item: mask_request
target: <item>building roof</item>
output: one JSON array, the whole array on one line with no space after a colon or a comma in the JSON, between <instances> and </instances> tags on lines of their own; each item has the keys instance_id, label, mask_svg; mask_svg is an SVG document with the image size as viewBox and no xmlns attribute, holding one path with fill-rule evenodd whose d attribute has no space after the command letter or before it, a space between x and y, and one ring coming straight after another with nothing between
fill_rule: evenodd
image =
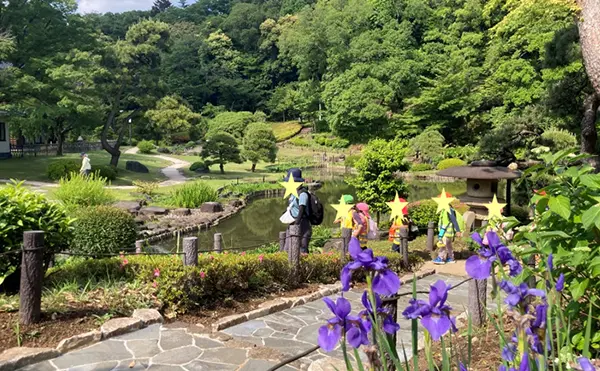
<instances>
[{"instance_id":1,"label":"building roof","mask_svg":"<svg viewBox=\"0 0 600 371\"><path fill-rule=\"evenodd\" d=\"M522 174L518 171L513 171L506 167L490 166L461 166L459 167L451 167L437 172L437 175L448 177L472 179L492 180L509 179L518 179Z\"/></svg>"}]
</instances>

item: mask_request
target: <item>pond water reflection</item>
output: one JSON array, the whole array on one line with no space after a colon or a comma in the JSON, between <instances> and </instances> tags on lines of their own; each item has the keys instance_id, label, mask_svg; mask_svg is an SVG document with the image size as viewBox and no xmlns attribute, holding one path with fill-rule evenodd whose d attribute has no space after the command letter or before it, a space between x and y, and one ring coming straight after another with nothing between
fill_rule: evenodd
<instances>
[{"instance_id":1,"label":"pond water reflection","mask_svg":"<svg viewBox=\"0 0 600 371\"><path fill-rule=\"evenodd\" d=\"M282 198L269 198L251 201L240 213L212 228L207 231L198 232L200 250L212 250L213 238L214 233L222 233L223 239L223 248L252 248L265 243L277 241L279 232L285 230L286 226L280 222L279 218L286 208L286 201ZM333 227L333 221L335 217L335 210L328 205L339 203L340 195L348 193L355 195L354 188L342 180L327 180L321 189L316 192L325 207L325 212L323 225ZM465 182L444 183L410 182L409 187L409 201L434 197L439 194L442 188L456 196L466 192ZM176 249L176 239L156 243L154 247L172 251Z\"/></svg>"}]
</instances>

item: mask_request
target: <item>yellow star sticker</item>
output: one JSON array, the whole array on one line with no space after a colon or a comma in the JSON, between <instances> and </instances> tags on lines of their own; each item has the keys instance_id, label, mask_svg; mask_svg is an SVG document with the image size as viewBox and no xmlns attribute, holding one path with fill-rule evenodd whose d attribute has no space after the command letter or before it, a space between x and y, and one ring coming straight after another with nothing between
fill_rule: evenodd
<instances>
[{"instance_id":1,"label":"yellow star sticker","mask_svg":"<svg viewBox=\"0 0 600 371\"><path fill-rule=\"evenodd\" d=\"M390 202L386 202L386 204L390 207L391 211L390 216L390 220L394 220L397 217L403 218L403 209L410 203L400 201L397 191L395 197L394 201Z\"/></svg>"},{"instance_id":2,"label":"yellow star sticker","mask_svg":"<svg viewBox=\"0 0 600 371\"><path fill-rule=\"evenodd\" d=\"M450 203L456 199L452 197L447 197L445 190L446 189L442 189L442 191L440 197L435 197L431 198L437 203L437 211L435 212L447 211L445 212L450 212Z\"/></svg>"},{"instance_id":3,"label":"yellow star sticker","mask_svg":"<svg viewBox=\"0 0 600 371\"><path fill-rule=\"evenodd\" d=\"M488 220L490 220L495 217L501 219L503 218L502 214L502 210L506 205L507 204L498 203L498 201L496 195L494 195L491 203L484 206L488 209Z\"/></svg>"},{"instance_id":4,"label":"yellow star sticker","mask_svg":"<svg viewBox=\"0 0 600 371\"><path fill-rule=\"evenodd\" d=\"M342 196L340 199L340 203L338 204L334 204L330 205L336 210L336 216L334 220L342 219L343 221L347 216L349 211L352 207L354 205L350 204L346 204L342 194Z\"/></svg>"},{"instance_id":5,"label":"yellow star sticker","mask_svg":"<svg viewBox=\"0 0 600 371\"><path fill-rule=\"evenodd\" d=\"M297 193L298 187L303 183L301 182L295 182L293 176L290 175L287 182L282 182L278 183L284 187L285 187L286 191L283 198L287 198L288 196L292 194L297 197L298 197L298 191Z\"/></svg>"}]
</instances>

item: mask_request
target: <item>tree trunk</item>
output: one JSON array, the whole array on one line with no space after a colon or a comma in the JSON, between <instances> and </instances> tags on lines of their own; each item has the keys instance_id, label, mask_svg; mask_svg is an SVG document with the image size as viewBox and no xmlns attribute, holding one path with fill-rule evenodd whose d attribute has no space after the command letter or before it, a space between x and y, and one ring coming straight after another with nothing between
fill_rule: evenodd
<instances>
[{"instance_id":1,"label":"tree trunk","mask_svg":"<svg viewBox=\"0 0 600 371\"><path fill-rule=\"evenodd\" d=\"M224 171L224 164L222 163L220 163L219 166L221 174L222 174L226 173Z\"/></svg>"},{"instance_id":2,"label":"tree trunk","mask_svg":"<svg viewBox=\"0 0 600 371\"><path fill-rule=\"evenodd\" d=\"M123 86L121 86L118 91L106 121L105 121L103 129L101 135L101 140L102 148L108 152L111 156L110 165L116 168L118 164L119 158L121 153L119 149L123 134L123 128L121 128L117 142L114 147L109 145L107 137L109 129L113 124L117 113L119 109L122 90L123 90Z\"/></svg>"},{"instance_id":3,"label":"tree trunk","mask_svg":"<svg viewBox=\"0 0 600 371\"><path fill-rule=\"evenodd\" d=\"M578 4L581 8L581 13L579 17L578 27L583 58L587 74L594 89L596 94L600 96L600 11L600 1L596 0L578 0Z\"/></svg>"},{"instance_id":4,"label":"tree trunk","mask_svg":"<svg viewBox=\"0 0 600 371\"><path fill-rule=\"evenodd\" d=\"M581 124L581 152L594 155L596 154L597 139L598 139L596 124L597 114L600 103L599 95L591 93L585 100L584 105L584 115ZM596 156L588 162L598 170L600 164Z\"/></svg>"},{"instance_id":5,"label":"tree trunk","mask_svg":"<svg viewBox=\"0 0 600 371\"><path fill-rule=\"evenodd\" d=\"M62 131L60 130L59 129L57 136L57 147L56 154L57 156L61 156L63 155L63 151L64 135Z\"/></svg>"},{"instance_id":6,"label":"tree trunk","mask_svg":"<svg viewBox=\"0 0 600 371\"><path fill-rule=\"evenodd\" d=\"M256 167L256 163L252 163L251 172L255 172Z\"/></svg>"}]
</instances>

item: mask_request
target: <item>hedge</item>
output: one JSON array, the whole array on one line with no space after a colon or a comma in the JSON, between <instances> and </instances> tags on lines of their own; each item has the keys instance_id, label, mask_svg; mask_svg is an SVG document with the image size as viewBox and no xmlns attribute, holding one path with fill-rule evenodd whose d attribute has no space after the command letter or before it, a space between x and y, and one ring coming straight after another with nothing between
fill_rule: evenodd
<instances>
[{"instance_id":1,"label":"hedge","mask_svg":"<svg viewBox=\"0 0 600 371\"><path fill-rule=\"evenodd\" d=\"M287 255L283 253L226 253L221 254L205 253L200 255L198 267L184 267L180 256L129 256L101 259L81 259L69 262L49 272L45 284L50 287L68 282L76 282L83 287L93 278L99 281L108 280L134 280L155 288L155 294L162 304L162 310L167 308L181 312L200 305L199 303L213 303L243 293L262 294L292 288L289 283L290 272ZM301 255L300 283L332 283L338 280L343 265L337 253L328 252ZM397 272L401 272L401 255L385 250L376 251L376 255L388 256L390 268ZM352 276L356 280L364 280L364 275L359 271ZM421 262L420 258L411 256L415 265Z\"/></svg>"}]
</instances>

